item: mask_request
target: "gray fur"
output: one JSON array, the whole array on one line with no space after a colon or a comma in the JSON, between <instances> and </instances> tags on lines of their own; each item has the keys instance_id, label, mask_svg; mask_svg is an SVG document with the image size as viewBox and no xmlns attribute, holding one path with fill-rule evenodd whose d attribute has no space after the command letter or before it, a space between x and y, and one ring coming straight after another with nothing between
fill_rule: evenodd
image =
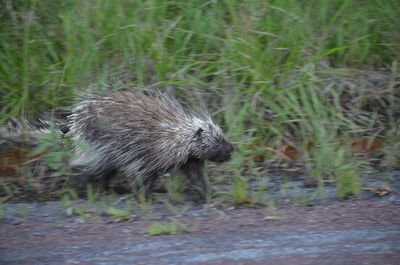
<instances>
[{"instance_id":1,"label":"gray fur","mask_svg":"<svg viewBox=\"0 0 400 265\"><path fill-rule=\"evenodd\" d=\"M109 178L118 171L131 178L134 185L143 184L150 190L155 179L160 175L172 169L182 169L190 180L205 198L207 190L203 177L202 170L205 160L217 162L223 162L229 160L233 149L232 145L227 141L220 127L214 123L207 113L198 114L185 108L171 96L157 92L148 95L132 90L122 90L105 95L99 94L91 94L85 97L75 108L69 118L69 133L75 142L82 142L88 145L89 149L83 149L76 146L76 157L72 162L73 167L77 169L87 176L88 181L100 182L107 186Z\"/></svg>"}]
</instances>

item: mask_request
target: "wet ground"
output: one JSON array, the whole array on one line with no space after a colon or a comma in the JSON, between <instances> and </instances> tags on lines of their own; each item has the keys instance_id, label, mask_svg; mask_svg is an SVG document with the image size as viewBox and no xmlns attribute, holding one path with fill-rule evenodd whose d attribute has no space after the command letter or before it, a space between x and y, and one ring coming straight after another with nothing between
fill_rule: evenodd
<instances>
[{"instance_id":1,"label":"wet ground","mask_svg":"<svg viewBox=\"0 0 400 265\"><path fill-rule=\"evenodd\" d=\"M110 217L101 215L89 217L75 216L67 216L67 211L59 202L13 204L4 204L4 218L0 222L0 264L342 264L400 264L400 199L397 185L399 174L395 172L364 185L367 189L360 195L361 199L342 201L329 196L329 188L327 192L327 199L304 203L298 196L287 196L286 192L277 201L277 210L272 207L232 207L228 205L216 207L210 204L188 204L174 207L172 211L165 210L165 206L154 204L148 206L149 214L135 210L136 215L132 220L116 223L110 223ZM148 228L155 223L167 224L176 223L187 227L176 234L150 236ZM387 184L391 191L381 196L369 189Z\"/></svg>"}]
</instances>

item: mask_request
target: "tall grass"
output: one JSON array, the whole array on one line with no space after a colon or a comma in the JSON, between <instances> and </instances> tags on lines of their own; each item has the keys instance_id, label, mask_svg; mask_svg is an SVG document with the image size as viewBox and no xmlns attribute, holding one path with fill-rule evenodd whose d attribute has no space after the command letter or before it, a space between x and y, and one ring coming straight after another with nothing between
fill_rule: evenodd
<instances>
[{"instance_id":1,"label":"tall grass","mask_svg":"<svg viewBox=\"0 0 400 265\"><path fill-rule=\"evenodd\" d=\"M183 90L188 87L202 88L207 87L222 98L233 85L247 97L257 92L272 93L277 89L285 89L298 67L310 62L329 61L330 65L366 67L379 67L398 59L398 45L400 31L398 27L400 7L396 1L355 1L351 0L333 1L310 1L304 2L291 0L275 1L198 1L140 1L106 1L102 0L80 1L2 1L1 42L1 111L3 119L12 115L25 115L60 105L67 105L74 95L74 91L90 84L110 82L122 79L136 85L162 84L170 83L181 86Z\"/></svg>"},{"instance_id":2,"label":"tall grass","mask_svg":"<svg viewBox=\"0 0 400 265\"><path fill-rule=\"evenodd\" d=\"M118 0L38 1L9 0L1 2L0 63L0 122L14 116L28 118L52 110L71 105L76 92L87 87L120 82L135 86L176 86L180 97L205 103L238 145L238 160L251 161L252 152L246 147L256 141L271 145L281 142L289 128L303 147L305 160L314 168L323 161L307 149L310 141L320 147L325 143L322 153L339 152L336 146L340 139L365 128L344 114L344 109L335 100L335 92L327 96L323 93L326 85L338 72L335 68L367 69L387 68L399 61L400 27L400 6L397 0L332 0L304 1L290 0L268 1L246 0L236 1L230 0L212 1ZM345 162L332 162L331 168ZM392 69L393 76L398 73Z\"/></svg>"}]
</instances>

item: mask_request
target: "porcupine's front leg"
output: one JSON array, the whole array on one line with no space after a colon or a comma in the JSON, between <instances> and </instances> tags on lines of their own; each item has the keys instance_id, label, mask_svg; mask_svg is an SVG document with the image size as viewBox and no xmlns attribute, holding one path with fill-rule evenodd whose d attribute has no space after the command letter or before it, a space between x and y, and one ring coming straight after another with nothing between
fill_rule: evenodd
<instances>
[{"instance_id":1,"label":"porcupine's front leg","mask_svg":"<svg viewBox=\"0 0 400 265\"><path fill-rule=\"evenodd\" d=\"M204 200L207 201L208 189L208 187L205 181L203 174L204 161L198 159L190 158L181 168L185 173L187 177L196 190L198 190Z\"/></svg>"}]
</instances>

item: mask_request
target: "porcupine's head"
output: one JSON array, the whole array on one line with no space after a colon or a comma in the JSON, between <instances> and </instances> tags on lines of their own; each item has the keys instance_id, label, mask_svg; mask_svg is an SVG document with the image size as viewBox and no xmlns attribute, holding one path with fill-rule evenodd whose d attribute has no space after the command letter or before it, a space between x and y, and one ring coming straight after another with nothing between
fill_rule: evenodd
<instances>
[{"instance_id":1,"label":"porcupine's head","mask_svg":"<svg viewBox=\"0 0 400 265\"><path fill-rule=\"evenodd\" d=\"M207 160L220 163L230 160L232 154L234 150L232 145L225 137L220 127L216 125L209 118L209 121L205 123L200 127L196 130L194 137L194 153L199 159L203 160Z\"/></svg>"},{"instance_id":2,"label":"porcupine's head","mask_svg":"<svg viewBox=\"0 0 400 265\"><path fill-rule=\"evenodd\" d=\"M191 109L177 101L175 98L165 94L156 94L157 106L154 116L164 118L157 118L158 122L157 129L161 147L167 144L172 148L162 148L162 150L171 150L170 153L161 152L163 156L173 157L177 154L176 164L180 164L184 161L193 158L201 160L207 160L219 163L227 161L230 159L234 149L232 145L226 138L221 128L213 122L212 118L206 110L195 110Z\"/></svg>"}]
</instances>

